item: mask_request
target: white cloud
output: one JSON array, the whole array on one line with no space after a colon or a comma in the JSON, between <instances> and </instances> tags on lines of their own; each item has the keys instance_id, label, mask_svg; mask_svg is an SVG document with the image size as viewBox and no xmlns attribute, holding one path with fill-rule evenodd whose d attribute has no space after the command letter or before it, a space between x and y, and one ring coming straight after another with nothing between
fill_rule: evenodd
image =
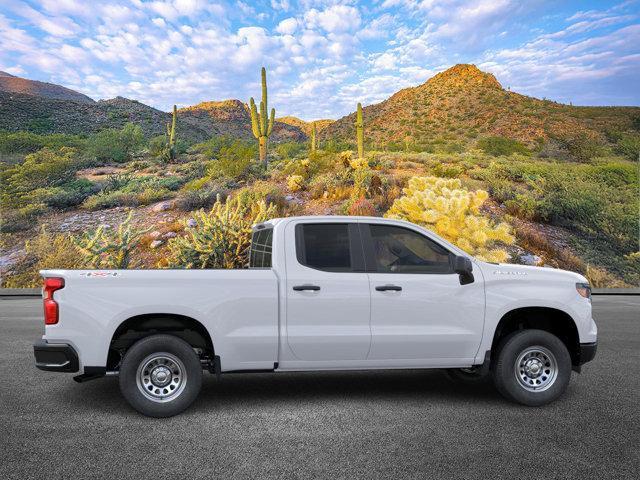
<instances>
[{"instance_id":1,"label":"white cloud","mask_svg":"<svg viewBox=\"0 0 640 480\"><path fill-rule=\"evenodd\" d=\"M391 30L395 29L398 23L395 17L389 14L383 14L383 15L372 20L362 29L357 34L359 38L368 40L373 39L386 38L389 34Z\"/></svg>"},{"instance_id":2,"label":"white cloud","mask_svg":"<svg viewBox=\"0 0 640 480\"><path fill-rule=\"evenodd\" d=\"M0 70L15 76L22 76L27 74L26 70L20 65L14 65L16 66L4 67L0 66Z\"/></svg>"},{"instance_id":3,"label":"white cloud","mask_svg":"<svg viewBox=\"0 0 640 480\"><path fill-rule=\"evenodd\" d=\"M89 54L82 48L66 44L61 46L57 53L59 57L63 59L67 62L75 65L84 63L89 60Z\"/></svg>"},{"instance_id":4,"label":"white cloud","mask_svg":"<svg viewBox=\"0 0 640 480\"><path fill-rule=\"evenodd\" d=\"M496 74L501 82L525 93L551 97L551 92L585 91L597 83L623 77L640 81L640 34L633 28L636 12L622 6L576 13L557 32L522 30L514 37L515 28L526 24L526 10L549 0L518 1L514 0L388 0L366 5L350 0L319 0L211 3L204 0L105 0L98 3L75 0L15 0L0 17L0 65L22 74L27 73L78 89L98 99L122 94L163 109L175 103L187 105L210 99L238 98L244 101L259 93L259 66L267 66L271 102L281 114L293 114L305 118L334 117L352 111L357 100L366 104L381 101L401 88L418 84L455 62L475 63ZM487 45L514 45L487 51ZM544 25L564 21L556 16Z\"/></svg>"},{"instance_id":5,"label":"white cloud","mask_svg":"<svg viewBox=\"0 0 640 480\"><path fill-rule=\"evenodd\" d=\"M289 0L271 0L271 5L273 9L278 10L288 11L289 10L291 6Z\"/></svg>"},{"instance_id":6,"label":"white cloud","mask_svg":"<svg viewBox=\"0 0 640 480\"><path fill-rule=\"evenodd\" d=\"M298 26L298 22L296 18L291 17L281 21L276 28L276 31L284 35L289 35L293 34L296 30Z\"/></svg>"},{"instance_id":7,"label":"white cloud","mask_svg":"<svg viewBox=\"0 0 640 480\"><path fill-rule=\"evenodd\" d=\"M396 58L393 54L389 52L384 53L375 57L373 61L373 67L377 70L391 70L397 68Z\"/></svg>"},{"instance_id":8,"label":"white cloud","mask_svg":"<svg viewBox=\"0 0 640 480\"><path fill-rule=\"evenodd\" d=\"M353 30L359 27L361 20L360 14L357 8L351 6L341 5L334 5L322 11L312 9L305 13L305 20L310 28L320 27L326 31L332 33L339 33Z\"/></svg>"},{"instance_id":9,"label":"white cloud","mask_svg":"<svg viewBox=\"0 0 640 480\"><path fill-rule=\"evenodd\" d=\"M41 30L55 37L70 37L81 29L74 21L69 18L61 16L57 17L52 17L46 16L40 12L21 2L11 4L9 8L22 17L26 19Z\"/></svg>"}]
</instances>

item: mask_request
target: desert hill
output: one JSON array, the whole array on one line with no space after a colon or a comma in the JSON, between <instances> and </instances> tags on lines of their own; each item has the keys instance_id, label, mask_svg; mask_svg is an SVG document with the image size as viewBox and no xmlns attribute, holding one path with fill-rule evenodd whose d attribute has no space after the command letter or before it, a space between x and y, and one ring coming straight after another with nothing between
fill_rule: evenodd
<instances>
[{"instance_id":1,"label":"desert hill","mask_svg":"<svg viewBox=\"0 0 640 480\"><path fill-rule=\"evenodd\" d=\"M121 97L96 102L87 96L62 86L15 77L5 72L0 72L0 130L16 131L25 130L41 133L89 134L108 128L120 128L129 121L140 126L147 137L164 134L166 123L170 121L171 115L137 101ZM246 139L252 139L250 116L247 105L238 100L204 102L197 105L180 109L177 127L179 137L190 142L204 141L214 135L225 135ZM271 139L276 142L294 140L301 141L307 138L299 127L276 121Z\"/></svg>"},{"instance_id":2,"label":"desert hill","mask_svg":"<svg viewBox=\"0 0 640 480\"><path fill-rule=\"evenodd\" d=\"M12 94L23 94L34 95L46 98L60 100L68 100L83 103L94 103L94 100L83 94L59 85L17 77L0 71L0 92Z\"/></svg>"},{"instance_id":3,"label":"desert hill","mask_svg":"<svg viewBox=\"0 0 640 480\"><path fill-rule=\"evenodd\" d=\"M249 108L246 104L236 99L231 100L202 102L196 105L178 109L179 118L186 119L192 124L208 132L208 136L215 134L235 137L249 140L253 138ZM274 126L271 140L276 142L285 141L303 141L306 137L304 131L297 126L276 120Z\"/></svg>"},{"instance_id":4,"label":"desert hill","mask_svg":"<svg viewBox=\"0 0 640 480\"><path fill-rule=\"evenodd\" d=\"M504 89L492 74L483 72L474 65L458 64L436 75L421 85L399 91L383 102L363 107L366 141L375 145L383 145L392 142L411 142L419 144L428 144L435 141L452 140L468 143L481 136L503 136L518 140L530 146L552 139L581 134L602 140L607 129L630 130L640 116L640 107L576 107L526 96ZM323 139L333 138L353 142L355 113L351 113L328 126L320 135Z\"/></svg>"}]
</instances>

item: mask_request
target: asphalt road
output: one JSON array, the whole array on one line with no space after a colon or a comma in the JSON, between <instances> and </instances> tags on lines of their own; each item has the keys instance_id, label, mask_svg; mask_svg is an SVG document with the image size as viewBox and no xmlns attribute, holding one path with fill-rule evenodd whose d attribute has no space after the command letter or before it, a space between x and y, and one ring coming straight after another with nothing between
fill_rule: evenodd
<instances>
[{"instance_id":1,"label":"asphalt road","mask_svg":"<svg viewBox=\"0 0 640 480\"><path fill-rule=\"evenodd\" d=\"M573 377L565 397L545 408L527 408L506 402L489 385L472 387L454 384L440 371L353 372L226 375L219 381L207 374L199 400L185 413L170 419L150 419L133 412L120 395L116 378L106 378L82 384L73 383L71 375L43 373L33 366L31 343L41 335L40 300L0 298L0 477L7 479L48 478L52 479L119 478L329 478L333 479L376 478L544 479L639 478L640 462L640 297L595 297L595 315L600 331L597 359Z\"/></svg>"}]
</instances>

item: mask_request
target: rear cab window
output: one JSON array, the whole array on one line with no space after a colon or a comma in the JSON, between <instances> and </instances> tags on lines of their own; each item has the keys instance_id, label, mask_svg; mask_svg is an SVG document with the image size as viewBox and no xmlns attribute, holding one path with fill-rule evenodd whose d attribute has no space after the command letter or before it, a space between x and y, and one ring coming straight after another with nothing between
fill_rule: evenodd
<instances>
[{"instance_id":1,"label":"rear cab window","mask_svg":"<svg viewBox=\"0 0 640 480\"><path fill-rule=\"evenodd\" d=\"M307 267L328 272L364 272L364 259L357 225L353 223L301 223L296 226L296 256L299 263Z\"/></svg>"},{"instance_id":2,"label":"rear cab window","mask_svg":"<svg viewBox=\"0 0 640 480\"><path fill-rule=\"evenodd\" d=\"M254 231L252 235L249 268L272 268L272 250L273 228L263 228Z\"/></svg>"}]
</instances>

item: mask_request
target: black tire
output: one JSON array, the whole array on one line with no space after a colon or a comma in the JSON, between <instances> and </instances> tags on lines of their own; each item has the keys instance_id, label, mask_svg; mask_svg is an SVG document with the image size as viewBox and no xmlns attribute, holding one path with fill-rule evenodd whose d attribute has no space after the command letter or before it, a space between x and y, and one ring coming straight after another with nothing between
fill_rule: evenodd
<instances>
[{"instance_id":1,"label":"black tire","mask_svg":"<svg viewBox=\"0 0 640 480\"><path fill-rule=\"evenodd\" d=\"M122 394L133 408L144 415L152 417L169 417L180 413L190 406L199 394L202 382L202 367L198 356L187 342L175 336L163 334L158 334L143 338L130 347L123 358L120 370L119 381Z\"/></svg>"},{"instance_id":2,"label":"black tire","mask_svg":"<svg viewBox=\"0 0 640 480\"><path fill-rule=\"evenodd\" d=\"M495 386L502 395L508 399L529 406L539 406L547 404L555 400L563 394L569 384L572 368L571 357L564 343L556 336L546 331L533 329L515 332L504 339L500 344L496 362L493 368L493 378ZM517 369L515 363L519 361ZM528 356L523 356L528 352Z\"/></svg>"},{"instance_id":3,"label":"black tire","mask_svg":"<svg viewBox=\"0 0 640 480\"><path fill-rule=\"evenodd\" d=\"M459 368L457 369L447 369L446 372L447 375L453 382L473 385L486 383L490 378L488 373L479 368Z\"/></svg>"}]
</instances>

